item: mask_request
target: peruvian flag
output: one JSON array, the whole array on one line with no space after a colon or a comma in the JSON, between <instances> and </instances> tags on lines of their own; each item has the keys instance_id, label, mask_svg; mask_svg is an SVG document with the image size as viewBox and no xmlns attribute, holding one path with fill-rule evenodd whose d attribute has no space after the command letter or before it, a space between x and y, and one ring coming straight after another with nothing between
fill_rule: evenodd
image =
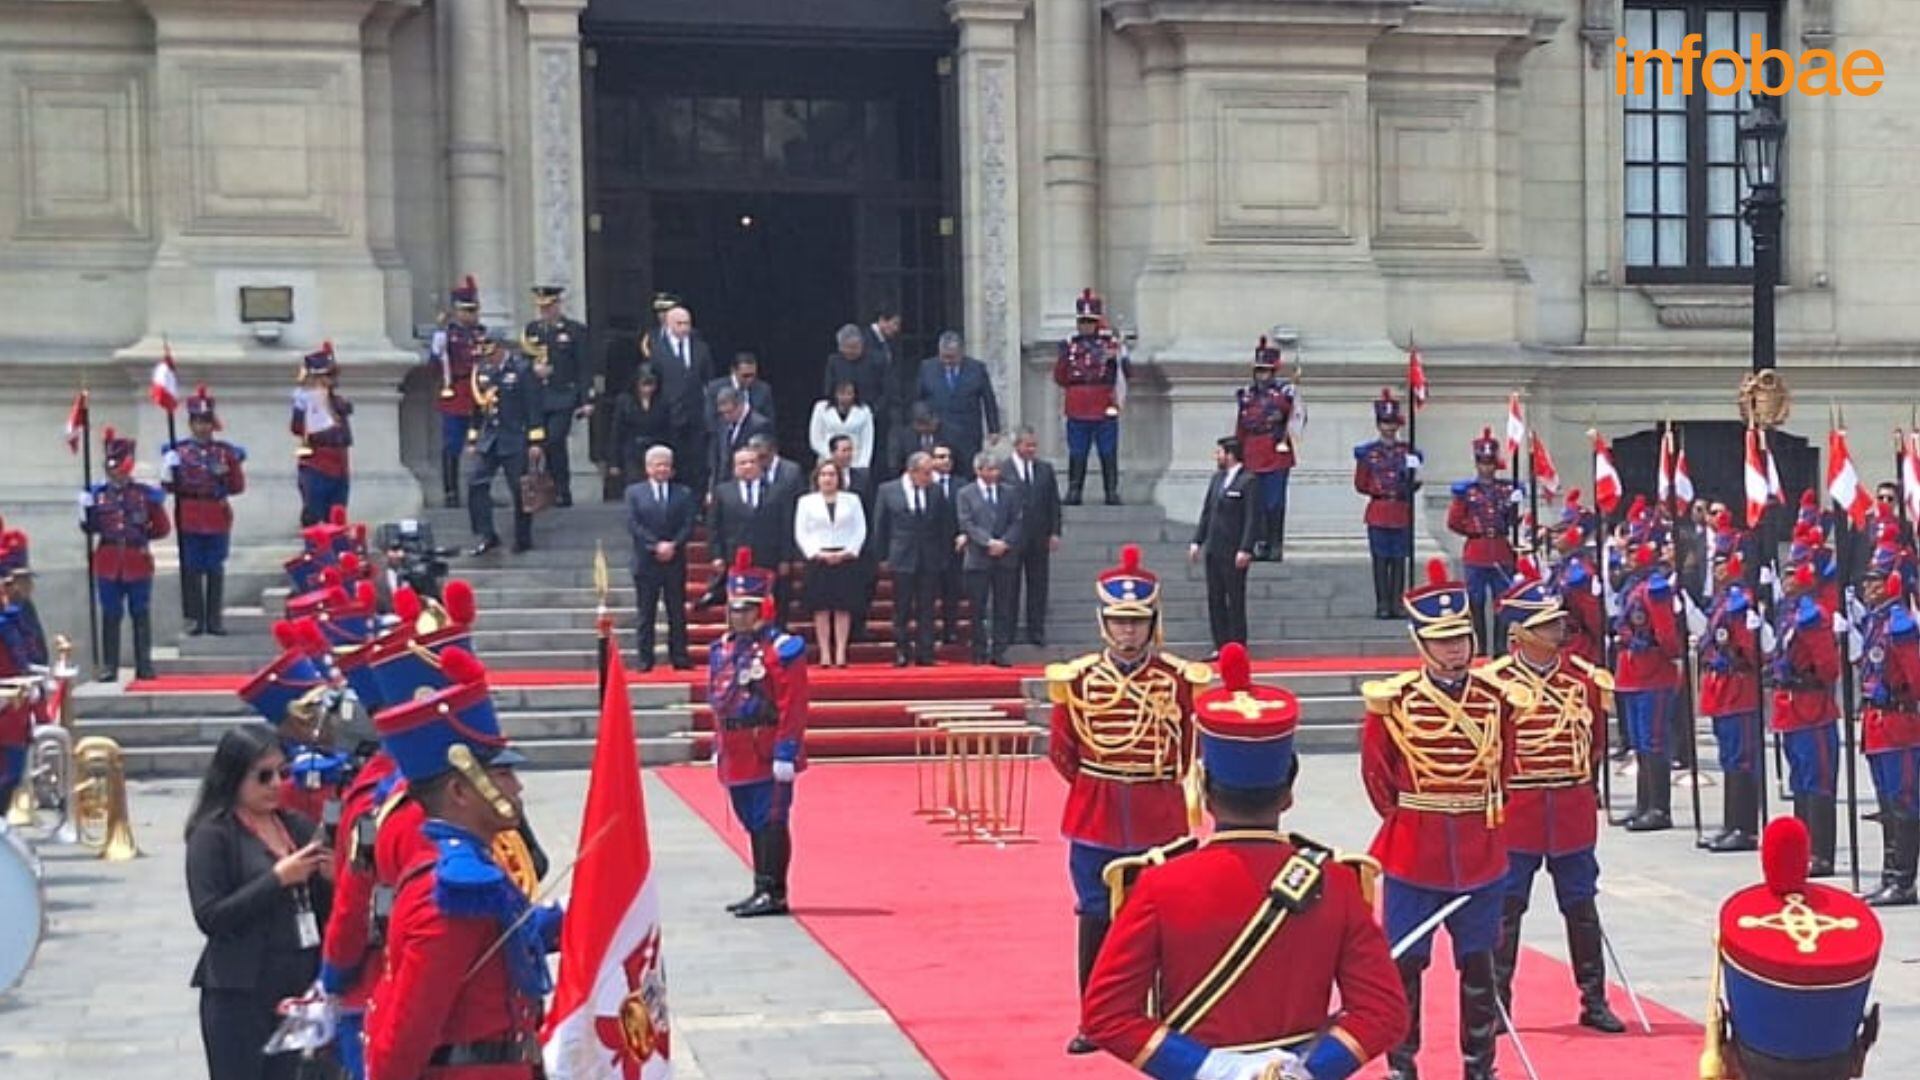
<instances>
[{"instance_id":1,"label":"peruvian flag","mask_svg":"<svg viewBox=\"0 0 1920 1080\"><path fill-rule=\"evenodd\" d=\"M1408 357L1408 393L1415 409L1423 407L1428 398L1428 383L1423 364L1417 347L1410 347Z\"/></svg>"},{"instance_id":2,"label":"peruvian flag","mask_svg":"<svg viewBox=\"0 0 1920 1080\"><path fill-rule=\"evenodd\" d=\"M70 452L76 454L80 451L88 424L88 392L84 389L77 392L64 426L64 438Z\"/></svg>"},{"instance_id":3,"label":"peruvian flag","mask_svg":"<svg viewBox=\"0 0 1920 1080\"><path fill-rule=\"evenodd\" d=\"M1900 456L1901 462L1902 487L1910 522L1920 522L1920 433L1912 433L1903 437Z\"/></svg>"},{"instance_id":4,"label":"peruvian flag","mask_svg":"<svg viewBox=\"0 0 1920 1080\"><path fill-rule=\"evenodd\" d=\"M1518 391L1510 393L1508 410L1506 422L1505 453L1508 458L1517 462L1521 448L1526 445L1527 428Z\"/></svg>"},{"instance_id":5,"label":"peruvian flag","mask_svg":"<svg viewBox=\"0 0 1920 1080\"><path fill-rule=\"evenodd\" d=\"M179 385L177 369L170 345L163 338L163 356L153 367L150 379L150 396L154 403L167 412L172 412L177 408L179 400Z\"/></svg>"},{"instance_id":6,"label":"peruvian flag","mask_svg":"<svg viewBox=\"0 0 1920 1080\"><path fill-rule=\"evenodd\" d=\"M1620 478L1612 459L1610 447L1604 437L1593 431L1594 475L1593 493L1596 505L1605 513L1611 515L1618 506L1623 490Z\"/></svg>"},{"instance_id":7,"label":"peruvian flag","mask_svg":"<svg viewBox=\"0 0 1920 1080\"><path fill-rule=\"evenodd\" d=\"M1777 483L1773 478L1774 472L1771 456L1764 444L1764 438L1758 429L1750 427L1747 433L1743 483L1746 505L1746 519L1749 528L1757 528L1765 514Z\"/></svg>"},{"instance_id":8,"label":"peruvian flag","mask_svg":"<svg viewBox=\"0 0 1920 1080\"><path fill-rule=\"evenodd\" d=\"M653 875L643 795L625 672L618 648L609 650L605 692L581 830L583 844L563 928L557 987L542 1042L546 1074L552 1080L668 1080L672 1077L659 895Z\"/></svg>"},{"instance_id":9,"label":"peruvian flag","mask_svg":"<svg viewBox=\"0 0 1920 1080\"><path fill-rule=\"evenodd\" d=\"M1533 477L1549 497L1557 497L1559 492L1559 478L1556 466L1546 446L1536 433L1530 433L1531 469Z\"/></svg>"},{"instance_id":10,"label":"peruvian flag","mask_svg":"<svg viewBox=\"0 0 1920 1080\"><path fill-rule=\"evenodd\" d=\"M1868 511L1873 505L1872 495L1861 481L1851 458L1844 429L1830 429L1828 445L1827 491L1834 504L1845 510L1855 530L1864 528Z\"/></svg>"},{"instance_id":11,"label":"peruvian flag","mask_svg":"<svg viewBox=\"0 0 1920 1080\"><path fill-rule=\"evenodd\" d=\"M1691 479L1685 451L1683 447L1678 450L1675 459L1672 480L1673 496L1682 508L1691 504L1695 497L1695 489Z\"/></svg>"},{"instance_id":12,"label":"peruvian flag","mask_svg":"<svg viewBox=\"0 0 1920 1080\"><path fill-rule=\"evenodd\" d=\"M1660 443L1657 483L1657 503L1662 506L1670 506L1674 496L1674 486L1673 482L1675 447L1671 425L1664 427Z\"/></svg>"}]
</instances>

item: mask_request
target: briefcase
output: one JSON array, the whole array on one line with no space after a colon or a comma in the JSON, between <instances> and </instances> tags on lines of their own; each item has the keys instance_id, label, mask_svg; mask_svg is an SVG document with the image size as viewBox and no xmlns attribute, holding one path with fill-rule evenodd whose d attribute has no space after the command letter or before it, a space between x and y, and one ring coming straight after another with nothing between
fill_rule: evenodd
<instances>
[{"instance_id":1,"label":"briefcase","mask_svg":"<svg viewBox=\"0 0 1920 1080\"><path fill-rule=\"evenodd\" d=\"M530 469L522 475L520 485L521 502L524 510L529 514L539 514L554 505L556 494L556 485L554 479L544 468Z\"/></svg>"}]
</instances>

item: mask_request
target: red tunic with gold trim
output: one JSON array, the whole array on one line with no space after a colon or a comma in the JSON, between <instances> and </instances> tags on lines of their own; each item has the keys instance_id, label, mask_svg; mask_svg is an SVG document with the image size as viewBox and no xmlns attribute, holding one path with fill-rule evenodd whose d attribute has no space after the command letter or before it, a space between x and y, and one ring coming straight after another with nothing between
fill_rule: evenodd
<instances>
[{"instance_id":1,"label":"red tunic with gold trim","mask_svg":"<svg viewBox=\"0 0 1920 1080\"><path fill-rule=\"evenodd\" d=\"M154 575L154 563L149 544L170 535L172 526L163 492L152 485L131 481L124 484L100 483L92 487L82 523L83 530L98 538L91 562L96 577L102 581L133 582L150 580Z\"/></svg>"},{"instance_id":2,"label":"red tunic with gold trim","mask_svg":"<svg viewBox=\"0 0 1920 1080\"><path fill-rule=\"evenodd\" d=\"M714 716L716 769L722 785L735 786L772 780L775 761L793 762L797 771L805 769L805 735L808 716L807 669L804 641L769 625L750 632L730 632L711 646L709 658L708 702Z\"/></svg>"},{"instance_id":3,"label":"red tunic with gold trim","mask_svg":"<svg viewBox=\"0 0 1920 1080\"><path fill-rule=\"evenodd\" d=\"M1550 668L1540 672L1518 656L1508 670L1536 696L1533 704L1515 709L1506 817L1506 843L1511 852L1557 856L1587 850L1597 843L1599 806L1594 788L1595 764L1604 759L1610 675L1563 652Z\"/></svg>"},{"instance_id":4,"label":"red tunic with gold trim","mask_svg":"<svg viewBox=\"0 0 1920 1080\"><path fill-rule=\"evenodd\" d=\"M226 534L232 530L233 512L228 498L245 492L246 484L243 464L247 455L242 448L222 440L189 438L173 442L168 449L173 455L170 477L163 485L178 498L178 527L182 533L196 535Z\"/></svg>"},{"instance_id":5,"label":"red tunic with gold trim","mask_svg":"<svg viewBox=\"0 0 1920 1080\"><path fill-rule=\"evenodd\" d=\"M1566 611L1565 628L1565 647L1569 653L1593 664L1603 663L1606 629L1598 589L1598 583L1590 568L1588 557L1583 553L1575 552L1566 556L1555 566L1550 580Z\"/></svg>"},{"instance_id":6,"label":"red tunic with gold trim","mask_svg":"<svg viewBox=\"0 0 1920 1080\"><path fill-rule=\"evenodd\" d=\"M1452 488L1447 520L1449 530L1465 538L1462 557L1463 564L1470 567L1497 566L1510 571L1516 566L1516 556L1509 538L1510 529L1519 514L1511 499L1515 488L1505 480L1475 480L1457 482Z\"/></svg>"},{"instance_id":7,"label":"red tunic with gold trim","mask_svg":"<svg viewBox=\"0 0 1920 1080\"><path fill-rule=\"evenodd\" d=\"M1263 473L1295 467L1295 455L1288 432L1295 405L1293 386L1274 380L1263 386L1256 384L1240 388L1236 396L1237 409L1235 435L1241 442L1243 463L1250 472Z\"/></svg>"},{"instance_id":8,"label":"red tunic with gold trim","mask_svg":"<svg viewBox=\"0 0 1920 1080\"><path fill-rule=\"evenodd\" d=\"M1356 869L1330 858L1323 862L1315 899L1290 914L1223 997L1176 1035L1164 1022L1211 973L1265 902L1281 871L1298 849L1295 838L1262 830L1220 832L1195 849L1140 872L1120 908L1091 976L1083 1001L1082 1031L1104 1049L1141 1069L1171 1042L1189 1039L1208 1050L1286 1046L1310 1062L1338 1062L1315 1076L1340 1076L1398 1043L1407 1028L1408 1006L1393 962ZM1331 998L1339 990L1338 1012Z\"/></svg>"},{"instance_id":9,"label":"red tunic with gold trim","mask_svg":"<svg viewBox=\"0 0 1920 1080\"><path fill-rule=\"evenodd\" d=\"M327 991L340 997L341 1007L351 1009L365 1006L382 969L381 947L373 941L373 896L376 885L377 826L384 799L398 783L395 762L384 753L372 756L345 793L335 840L334 899L323 939L321 981Z\"/></svg>"},{"instance_id":10,"label":"red tunic with gold trim","mask_svg":"<svg viewBox=\"0 0 1920 1080\"><path fill-rule=\"evenodd\" d=\"M1755 631L1749 627L1750 601L1741 590L1722 588L1716 596L1708 618L1708 628L1700 647L1700 685L1698 714L1709 717L1732 716L1757 712L1759 700L1759 650Z\"/></svg>"},{"instance_id":11,"label":"red tunic with gold trim","mask_svg":"<svg viewBox=\"0 0 1920 1080\"><path fill-rule=\"evenodd\" d=\"M1190 820L1184 785L1193 761L1195 737L1192 721L1194 692L1211 680L1210 668L1157 652L1129 671L1103 651L1048 667L1049 692L1053 702L1048 758L1070 786L1062 821L1062 836L1068 840L1116 851L1136 851L1171 841L1189 832Z\"/></svg>"},{"instance_id":12,"label":"red tunic with gold trim","mask_svg":"<svg viewBox=\"0 0 1920 1080\"><path fill-rule=\"evenodd\" d=\"M1109 410L1117 405L1116 384L1121 374L1130 374L1130 362L1115 343L1104 335L1075 335L1059 343L1053 375L1054 381L1064 389L1064 414L1069 420L1096 421L1109 418Z\"/></svg>"},{"instance_id":13,"label":"red tunic with gold trim","mask_svg":"<svg viewBox=\"0 0 1920 1080\"><path fill-rule=\"evenodd\" d=\"M1871 754L1920 747L1920 633L1902 598L1893 598L1872 609L1863 621L1860 672L1864 752Z\"/></svg>"},{"instance_id":14,"label":"red tunic with gold trim","mask_svg":"<svg viewBox=\"0 0 1920 1080\"><path fill-rule=\"evenodd\" d=\"M1677 664L1684 648L1673 604L1671 584L1662 576L1663 589L1657 591L1652 587L1656 571L1641 570L1625 587L1620 613L1614 624L1616 689L1627 692L1678 688L1680 680Z\"/></svg>"},{"instance_id":15,"label":"red tunic with gold trim","mask_svg":"<svg viewBox=\"0 0 1920 1080\"><path fill-rule=\"evenodd\" d=\"M1473 670L1457 688L1438 685L1424 668L1363 687L1367 707L1362 736L1362 778L1371 802L1384 819L1370 850L1387 875L1418 887L1460 892L1484 886L1508 873L1508 856L1503 830L1503 799L1510 762L1512 714L1508 687L1495 676L1512 662L1503 658Z\"/></svg>"},{"instance_id":16,"label":"red tunic with gold trim","mask_svg":"<svg viewBox=\"0 0 1920 1080\"><path fill-rule=\"evenodd\" d=\"M1779 630L1771 674L1774 688L1770 720L1772 730L1784 732L1814 728L1836 721L1838 714L1833 689L1840 675L1841 658L1828 613L1809 597L1780 603Z\"/></svg>"},{"instance_id":17,"label":"red tunic with gold trim","mask_svg":"<svg viewBox=\"0 0 1920 1080\"><path fill-rule=\"evenodd\" d=\"M454 321L445 326L444 355L445 369L442 373L452 391L450 395L436 397L436 408L444 415L466 417L472 414L474 403L472 393L471 376L476 363L477 344L487 335L487 328L478 322L469 325Z\"/></svg>"}]
</instances>

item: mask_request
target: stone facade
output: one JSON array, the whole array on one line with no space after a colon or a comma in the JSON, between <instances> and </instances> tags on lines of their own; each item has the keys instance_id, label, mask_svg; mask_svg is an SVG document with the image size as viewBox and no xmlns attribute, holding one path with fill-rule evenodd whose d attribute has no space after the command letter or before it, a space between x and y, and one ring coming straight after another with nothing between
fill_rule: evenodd
<instances>
[{"instance_id":1,"label":"stone facade","mask_svg":"<svg viewBox=\"0 0 1920 1080\"><path fill-rule=\"evenodd\" d=\"M1128 493L1191 516L1255 339L1279 326L1292 329L1311 414L1289 528L1305 547L1357 543L1349 448L1372 434L1366 401L1404 377L1404 347L1418 341L1435 390L1418 429L1437 481L1466 472L1466 442L1518 388L1572 483L1584 483L1587 428L1624 436L1661 419L1733 419L1732 390L1745 366L1750 305L1744 286L1631 285L1624 264L1623 110L1610 71L1620 0L946 0L956 44L959 227L967 336L994 367L1009 412L1060 439L1050 359L1079 288L1092 284L1141 336L1123 438ZM289 536L294 498L283 406L299 354L331 338L357 405L356 516L389 520L419 506L419 486L402 463L432 437L398 391L452 280L474 272L490 323L525 319L533 279L575 286L573 312L584 318L584 231L593 198L582 182L580 0L0 0L0 152L18 167L0 171L0 426L20 432L0 496L8 520L35 533L36 561L58 581L75 581L80 552L69 531L79 467L55 435L79 384L92 390L96 422L139 431L150 461L165 424L141 389L153 360L170 344L187 382L217 389L232 437L250 447L256 484L240 515L241 544L266 554ZM1920 239L1910 174L1920 43L1889 0L1784 3L1781 46L1876 49L1889 73L1876 97L1791 99L1780 363L1804 403L1789 428L1818 441L1828 399L1843 406L1861 447L1911 419L1905 385L1920 336L1920 279L1907 267ZM239 322L238 292L244 285L292 286L295 316L273 339ZM1439 535L1433 484L1423 532Z\"/></svg>"}]
</instances>

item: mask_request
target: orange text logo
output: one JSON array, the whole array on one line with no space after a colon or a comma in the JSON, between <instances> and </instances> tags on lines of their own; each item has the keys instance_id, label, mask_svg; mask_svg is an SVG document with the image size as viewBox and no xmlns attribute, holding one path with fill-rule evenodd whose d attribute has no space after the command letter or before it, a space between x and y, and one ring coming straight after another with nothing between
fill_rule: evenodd
<instances>
[{"instance_id":1,"label":"orange text logo","mask_svg":"<svg viewBox=\"0 0 1920 1080\"><path fill-rule=\"evenodd\" d=\"M1617 38L1614 68L1616 94L1647 94L1649 66L1657 67L1661 93L1691 95L1701 88L1715 96L1728 97L1747 91L1774 97L1793 91L1806 95L1871 96L1880 91L1885 73L1884 65L1877 53L1869 50L1850 51L1843 59L1830 49L1808 49L1797 57L1784 50L1766 47L1762 35L1751 35L1750 58L1730 49L1703 51L1701 34L1688 34L1676 52L1659 49L1630 51L1626 37ZM1731 80L1721 81L1730 68Z\"/></svg>"}]
</instances>

